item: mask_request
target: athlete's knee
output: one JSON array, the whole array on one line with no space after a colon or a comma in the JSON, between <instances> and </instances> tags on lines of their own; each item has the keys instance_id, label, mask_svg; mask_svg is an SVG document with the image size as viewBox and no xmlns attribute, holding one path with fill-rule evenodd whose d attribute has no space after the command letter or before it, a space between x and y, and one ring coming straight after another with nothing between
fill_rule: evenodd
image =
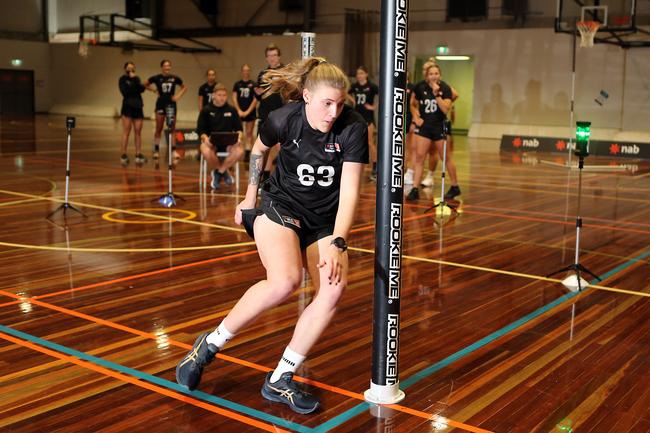
<instances>
[{"instance_id":1,"label":"athlete's knee","mask_svg":"<svg viewBox=\"0 0 650 433\"><path fill-rule=\"evenodd\" d=\"M337 305L341 298L345 290L347 283L344 279L340 282L335 284L329 284L329 281L321 282L318 294L316 296L315 300L324 307L328 309L334 309Z\"/></svg>"},{"instance_id":2,"label":"athlete's knee","mask_svg":"<svg viewBox=\"0 0 650 433\"><path fill-rule=\"evenodd\" d=\"M283 275L285 276L271 277L268 280L269 286L272 295L277 302L281 302L287 298L299 288L301 283L301 275Z\"/></svg>"}]
</instances>

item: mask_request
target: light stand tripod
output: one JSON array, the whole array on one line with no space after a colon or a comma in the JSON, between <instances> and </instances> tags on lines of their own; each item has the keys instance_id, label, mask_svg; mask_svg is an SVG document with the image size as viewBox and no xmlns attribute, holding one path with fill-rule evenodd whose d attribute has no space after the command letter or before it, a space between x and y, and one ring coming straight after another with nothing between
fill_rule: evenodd
<instances>
[{"instance_id":1,"label":"light stand tripod","mask_svg":"<svg viewBox=\"0 0 650 433\"><path fill-rule=\"evenodd\" d=\"M75 117L68 116L66 119L67 141L66 171L64 202L56 209L47 215L46 219L51 221L51 217L60 211L63 211L64 218L66 218L68 208L76 212L86 218L86 214L69 203L69 193L70 171L71 138L71 133L75 126Z\"/></svg>"},{"instance_id":2,"label":"light stand tripod","mask_svg":"<svg viewBox=\"0 0 650 433\"><path fill-rule=\"evenodd\" d=\"M166 125L168 128L168 191L167 193L151 201L157 201L163 206L168 208L176 206L176 200L186 201L183 198L173 193L173 182L172 178L173 162L173 138L175 122L175 107L171 104L166 106L165 112L166 116Z\"/></svg>"},{"instance_id":3,"label":"light stand tripod","mask_svg":"<svg viewBox=\"0 0 650 433\"><path fill-rule=\"evenodd\" d=\"M580 264L579 258L580 250L580 236L582 224L582 219L580 215L581 207L582 181L582 174L585 157L589 155L588 151L590 122L577 122L577 135L575 155L579 157L578 166L578 191L576 217L576 235L575 256L574 263L547 275L547 277L568 271L573 271L574 273L563 280L562 284L572 291L580 291L589 284L581 277L581 273L585 273L600 281L602 280L587 268Z\"/></svg>"},{"instance_id":4,"label":"light stand tripod","mask_svg":"<svg viewBox=\"0 0 650 433\"><path fill-rule=\"evenodd\" d=\"M441 174L441 192L440 199L438 203L434 203L431 207L426 210L425 213L438 208L440 209L440 218L444 217L444 212L445 208L449 208L452 214L457 213L457 206L446 201L445 196L445 187L446 169L447 147L448 140L447 139L448 136L447 123L443 121L443 133L444 137L443 148L443 156Z\"/></svg>"}]
</instances>

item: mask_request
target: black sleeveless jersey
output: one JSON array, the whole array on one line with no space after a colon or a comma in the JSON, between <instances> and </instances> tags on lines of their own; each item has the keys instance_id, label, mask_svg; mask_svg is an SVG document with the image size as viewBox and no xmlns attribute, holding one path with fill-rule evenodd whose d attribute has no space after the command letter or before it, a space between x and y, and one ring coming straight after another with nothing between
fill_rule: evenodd
<instances>
[{"instance_id":1,"label":"black sleeveless jersey","mask_svg":"<svg viewBox=\"0 0 650 433\"><path fill-rule=\"evenodd\" d=\"M210 105L211 105L212 99L212 95L214 88L215 87L217 83L215 82L214 84L210 84L207 82L200 86L200 87L198 91L198 95L203 97L203 107Z\"/></svg>"},{"instance_id":2,"label":"black sleeveless jersey","mask_svg":"<svg viewBox=\"0 0 650 433\"><path fill-rule=\"evenodd\" d=\"M239 106L242 111L246 111L250 107L255 97L254 89L255 83L251 80L246 81L240 80L234 84L233 88L233 92L237 92L237 102Z\"/></svg>"},{"instance_id":3,"label":"black sleeveless jersey","mask_svg":"<svg viewBox=\"0 0 650 433\"><path fill-rule=\"evenodd\" d=\"M177 85L181 85L184 83L180 77L173 75L164 76L163 74L159 74L149 78L147 82L154 84L158 92L158 100L162 102L172 102L172 97L175 93L175 89Z\"/></svg>"},{"instance_id":4,"label":"black sleeveless jersey","mask_svg":"<svg viewBox=\"0 0 650 433\"><path fill-rule=\"evenodd\" d=\"M271 199L279 201L285 206L317 224L315 228L330 225L335 221L338 208L340 184L343 162L368 163L368 150L367 125L363 118L350 107L345 106L329 132L324 133L312 128L307 121L304 102L292 102L272 112L260 132L260 139L265 146L271 147L280 142L280 149L277 159L277 166L271 177L264 185L264 191Z\"/></svg>"},{"instance_id":5,"label":"black sleeveless jersey","mask_svg":"<svg viewBox=\"0 0 650 433\"><path fill-rule=\"evenodd\" d=\"M415 85L413 91L419 104L419 113L425 124L431 124L442 123L446 119L446 115L439 108L434 94L432 89L428 83L424 81L421 81ZM452 94L450 86L443 81L439 83L442 94L442 99L451 99Z\"/></svg>"},{"instance_id":6,"label":"black sleeveless jersey","mask_svg":"<svg viewBox=\"0 0 650 433\"><path fill-rule=\"evenodd\" d=\"M368 122L374 121L374 112L364 107L364 104L368 104L373 105L376 97L379 92L378 86L368 81L363 85L356 83L351 86L349 93L355 97L355 108L363 117Z\"/></svg>"}]
</instances>

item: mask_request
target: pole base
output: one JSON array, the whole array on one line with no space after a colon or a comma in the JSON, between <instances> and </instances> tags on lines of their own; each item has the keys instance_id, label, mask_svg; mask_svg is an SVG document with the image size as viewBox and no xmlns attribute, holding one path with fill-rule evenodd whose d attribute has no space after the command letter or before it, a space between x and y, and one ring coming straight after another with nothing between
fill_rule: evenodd
<instances>
[{"instance_id":1,"label":"pole base","mask_svg":"<svg viewBox=\"0 0 650 433\"><path fill-rule=\"evenodd\" d=\"M65 223L64 226L67 226L67 217L68 209L75 212L84 218L87 218L87 216L84 212L77 208L67 202L64 202L57 208L45 217L47 220L55 224L61 226L58 224L54 223L52 217L61 211L63 214L63 218Z\"/></svg>"},{"instance_id":2,"label":"pole base","mask_svg":"<svg viewBox=\"0 0 650 433\"><path fill-rule=\"evenodd\" d=\"M174 207L177 205L177 201L185 201L185 199L175 194L171 193L167 193L157 198L152 200L152 202L157 202L163 206L164 207L169 208Z\"/></svg>"},{"instance_id":3,"label":"pole base","mask_svg":"<svg viewBox=\"0 0 650 433\"><path fill-rule=\"evenodd\" d=\"M577 292L587 287L589 284L587 281L580 277L576 273L565 278L562 282L563 285L573 292Z\"/></svg>"},{"instance_id":4,"label":"pole base","mask_svg":"<svg viewBox=\"0 0 650 433\"><path fill-rule=\"evenodd\" d=\"M364 392L364 397L367 402L377 404L394 404L402 401L405 397L405 393L399 389L399 382L393 385L378 385L371 382L370 385L370 389Z\"/></svg>"}]
</instances>

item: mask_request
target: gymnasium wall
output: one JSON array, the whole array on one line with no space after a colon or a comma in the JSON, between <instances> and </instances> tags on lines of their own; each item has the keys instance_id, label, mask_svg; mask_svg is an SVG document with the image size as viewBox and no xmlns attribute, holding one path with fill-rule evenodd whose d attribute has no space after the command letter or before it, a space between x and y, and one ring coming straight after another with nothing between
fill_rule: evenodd
<instances>
[{"instance_id":1,"label":"gymnasium wall","mask_svg":"<svg viewBox=\"0 0 650 433\"><path fill-rule=\"evenodd\" d=\"M52 108L54 101L52 97L53 81L53 76L51 68L51 45L44 42L31 42L12 40L6 40L0 39L0 68L8 69L12 68L10 60L18 58L23 60L23 66L18 69L34 70L35 100L35 108L37 112L47 112Z\"/></svg>"},{"instance_id":2,"label":"gymnasium wall","mask_svg":"<svg viewBox=\"0 0 650 433\"><path fill-rule=\"evenodd\" d=\"M569 103L571 92L571 38L567 35L554 33L552 29L503 29L499 30L462 30L411 32L409 52L412 57L430 54L436 45L444 43L456 54L473 55L475 68L474 95L460 95L473 100L472 125L469 135L496 138L505 133L555 135L568 133ZM285 62L299 53L299 36L224 37L207 41L224 50L219 55L154 52L123 53L117 48L93 47L87 60L78 57L76 45L27 43L11 41L0 41L0 60L6 66L11 56L8 52L20 53L27 60L22 67L37 70L36 79L42 83L36 90L37 106L39 110L80 115L115 116L119 113L120 102L117 81L122 72L122 64L127 60L135 60L142 79L158 73L160 59L172 59L175 73L181 76L190 88L180 104L180 120L193 122L198 112L196 91L203 81L205 69L215 66L220 81L229 86L238 79L239 68L244 61L250 63L256 74L265 64L263 51L267 43L273 41L282 47ZM576 94L576 119L588 119L593 122L596 136L635 140L650 140L650 57L650 49L642 48L625 51L615 46L597 45L592 48L577 49ZM343 36L339 34L318 34L316 52L338 63L341 59ZM610 94L603 107L593 101L602 88ZM154 105L154 94L147 92L145 98L145 110L150 114ZM453 84L453 77L445 76L446 80ZM620 129L625 130L624 137L620 137Z\"/></svg>"}]
</instances>

